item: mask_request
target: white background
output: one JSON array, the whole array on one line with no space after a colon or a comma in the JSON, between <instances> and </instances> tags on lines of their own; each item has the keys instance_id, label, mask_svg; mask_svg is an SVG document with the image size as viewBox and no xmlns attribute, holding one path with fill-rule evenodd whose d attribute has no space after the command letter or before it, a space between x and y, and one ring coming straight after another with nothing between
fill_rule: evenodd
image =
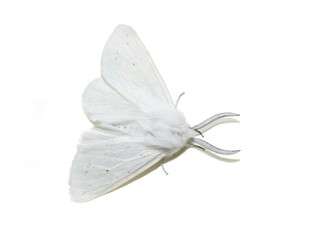
<instances>
[{"instance_id":1,"label":"white background","mask_svg":"<svg viewBox=\"0 0 319 240\"><path fill-rule=\"evenodd\" d=\"M7 239L255 239L319 239L319 160L318 146L319 126L318 102L319 58L319 10L318 1L156 1L0 1L0 38L1 180L1 224L0 239ZM226 163L210 157L195 149L191 149L165 166L168 176L159 168L143 178L123 188L85 204L71 203L68 193L68 174L80 133L91 126L81 109L81 94L88 83L100 75L100 58L105 42L115 27L121 23L128 24L135 29L150 52L174 99L182 92L187 92L180 102L179 109L184 112L190 125L194 125L214 114L227 111L240 113L239 122L220 125L205 134L205 140L221 148L242 150L236 157L242 160L235 163Z\"/></svg>"}]
</instances>

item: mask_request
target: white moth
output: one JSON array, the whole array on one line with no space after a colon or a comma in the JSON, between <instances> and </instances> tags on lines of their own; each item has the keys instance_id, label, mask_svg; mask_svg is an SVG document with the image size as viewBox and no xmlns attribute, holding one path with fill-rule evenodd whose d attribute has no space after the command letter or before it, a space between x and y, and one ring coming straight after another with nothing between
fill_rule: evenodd
<instances>
[{"instance_id":1,"label":"white moth","mask_svg":"<svg viewBox=\"0 0 319 240\"><path fill-rule=\"evenodd\" d=\"M114 31L107 42L102 55L102 69L101 78L92 81L84 91L82 103L85 113L94 126L90 131L83 133L71 168L69 181L71 200L78 202L85 202L110 192L144 175L152 169L167 160L172 158L189 146L194 146L220 154L234 154L239 150L222 150L200 139L194 137L208 129L212 122L225 117L240 116L233 113L224 113L218 114L193 127L188 125L183 114L177 110L165 85L149 54L134 30L130 27L125 25L119 25Z\"/></svg>"}]
</instances>

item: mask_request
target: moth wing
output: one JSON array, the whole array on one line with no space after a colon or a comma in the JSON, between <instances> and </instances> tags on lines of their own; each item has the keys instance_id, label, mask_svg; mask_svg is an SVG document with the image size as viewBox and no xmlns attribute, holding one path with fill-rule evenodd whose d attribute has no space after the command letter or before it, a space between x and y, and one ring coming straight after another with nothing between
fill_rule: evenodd
<instances>
[{"instance_id":1,"label":"moth wing","mask_svg":"<svg viewBox=\"0 0 319 240\"><path fill-rule=\"evenodd\" d=\"M102 57L102 78L125 99L133 105L137 107L142 111L146 112L151 111L155 108L160 107L168 109L174 109L175 107L165 84L161 77L148 52L134 30L130 27L125 25L119 25L114 31L108 40L105 46Z\"/></svg>"},{"instance_id":2,"label":"moth wing","mask_svg":"<svg viewBox=\"0 0 319 240\"><path fill-rule=\"evenodd\" d=\"M141 140L124 134L120 137L113 137L109 135L102 129L95 127L89 131L83 134L77 153L73 161L70 174L70 181L69 179L71 199L76 202L85 202L93 199L110 192L132 181L146 170L150 168L157 163L165 156L162 152L147 148Z\"/></svg>"},{"instance_id":3,"label":"moth wing","mask_svg":"<svg viewBox=\"0 0 319 240\"><path fill-rule=\"evenodd\" d=\"M122 125L132 120L132 118L140 115L140 111L121 96L109 86L105 82L103 79L99 78L94 80L89 83L84 92L82 98L82 106L84 111L86 115L89 119L95 126Z\"/></svg>"}]
</instances>

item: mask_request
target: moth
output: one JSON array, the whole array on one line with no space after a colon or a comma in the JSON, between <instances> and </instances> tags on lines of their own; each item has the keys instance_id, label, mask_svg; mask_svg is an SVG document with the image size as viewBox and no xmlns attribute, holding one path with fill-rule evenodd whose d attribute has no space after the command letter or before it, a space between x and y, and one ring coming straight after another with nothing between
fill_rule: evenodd
<instances>
[{"instance_id":1,"label":"moth","mask_svg":"<svg viewBox=\"0 0 319 240\"><path fill-rule=\"evenodd\" d=\"M215 115L197 125L190 127L183 114L176 107L178 101L174 104L164 82L146 49L134 30L126 25L119 25L111 35L106 44L102 56L101 77L92 81L86 88L83 94L82 101L83 110L88 118L93 124L92 129L83 133L77 148L77 152L72 163L69 182L71 199L76 202L85 202L110 192L144 175L153 167L173 158L188 147L196 147L219 154L234 154L240 150L222 150L197 137L206 131L212 123L221 118L239 116L238 114L227 112Z\"/></svg>"}]
</instances>

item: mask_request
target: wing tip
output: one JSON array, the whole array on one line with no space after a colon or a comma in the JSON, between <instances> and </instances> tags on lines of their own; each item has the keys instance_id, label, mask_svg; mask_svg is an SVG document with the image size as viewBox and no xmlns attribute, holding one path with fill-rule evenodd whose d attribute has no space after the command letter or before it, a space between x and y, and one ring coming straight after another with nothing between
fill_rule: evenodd
<instances>
[{"instance_id":1,"label":"wing tip","mask_svg":"<svg viewBox=\"0 0 319 240\"><path fill-rule=\"evenodd\" d=\"M116 32L120 31L126 33L134 33L136 36L136 33L134 29L130 26L125 24L119 24L114 30L114 32Z\"/></svg>"}]
</instances>

